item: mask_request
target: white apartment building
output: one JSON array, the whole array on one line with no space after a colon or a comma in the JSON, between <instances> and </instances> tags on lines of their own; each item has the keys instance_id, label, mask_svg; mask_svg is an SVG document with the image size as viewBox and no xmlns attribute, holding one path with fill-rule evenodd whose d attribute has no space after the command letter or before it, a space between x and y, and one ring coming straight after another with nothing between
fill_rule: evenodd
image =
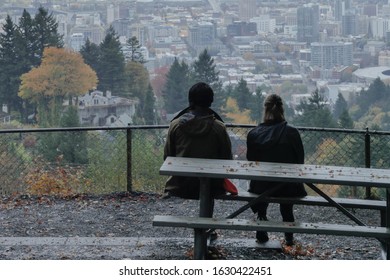
<instances>
[{"instance_id":1,"label":"white apartment building","mask_svg":"<svg viewBox=\"0 0 390 280\"><path fill-rule=\"evenodd\" d=\"M390 51L386 51L388 50L379 52L378 61L378 66L385 66L390 67Z\"/></svg>"},{"instance_id":2,"label":"white apartment building","mask_svg":"<svg viewBox=\"0 0 390 280\"><path fill-rule=\"evenodd\" d=\"M381 39L386 37L386 33L389 29L390 25L390 19L375 17L371 17L370 20L370 26L371 30L370 31L372 34L373 38L380 39Z\"/></svg>"},{"instance_id":3,"label":"white apartment building","mask_svg":"<svg viewBox=\"0 0 390 280\"><path fill-rule=\"evenodd\" d=\"M330 69L336 66L349 66L353 64L353 44L350 42L328 42L324 43L311 43L311 65L320 67L324 69Z\"/></svg>"},{"instance_id":4,"label":"white apartment building","mask_svg":"<svg viewBox=\"0 0 390 280\"><path fill-rule=\"evenodd\" d=\"M86 40L86 39L83 33L73 33L70 37L69 43L69 47L73 50L76 51L80 51L83 45L85 44Z\"/></svg>"},{"instance_id":5,"label":"white apartment building","mask_svg":"<svg viewBox=\"0 0 390 280\"><path fill-rule=\"evenodd\" d=\"M276 19L272 19L269 15L263 15L260 17L255 17L250 20L250 22L252 22L256 23L257 29L258 34L265 33L272 33L275 31L276 25Z\"/></svg>"}]
</instances>

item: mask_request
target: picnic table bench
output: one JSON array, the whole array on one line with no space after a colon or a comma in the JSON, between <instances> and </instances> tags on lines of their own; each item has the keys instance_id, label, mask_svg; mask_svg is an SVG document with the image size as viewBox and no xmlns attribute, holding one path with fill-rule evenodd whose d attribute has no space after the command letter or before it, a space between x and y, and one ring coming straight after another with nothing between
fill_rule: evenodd
<instances>
[{"instance_id":1,"label":"picnic table bench","mask_svg":"<svg viewBox=\"0 0 390 280\"><path fill-rule=\"evenodd\" d=\"M195 217L177 216L166 216L156 215L153 220L153 226L165 226L194 228L194 259L204 259L207 251L207 229L220 229L237 230L287 232L352 236L376 238L381 242L386 260L390 258L390 171L385 169L378 169L332 166L259 162L240 160L228 160L167 157L160 169L160 175L167 175L198 177L200 181L199 216ZM304 183L321 196L320 197L290 198L272 198L272 192L283 186L277 186L260 195L241 191L237 196L224 195L216 199L230 199L247 201L247 203L226 217L222 218L211 217L212 200L209 182L209 178L223 178L283 182ZM358 225L293 222L255 221L235 218L241 213L259 201L267 201L277 203L289 201L298 204L328 206L335 207ZM386 201L378 201L358 199L343 199L330 197L313 184L323 184L386 188ZM375 209L381 211L381 219L380 226L367 226L346 208Z\"/></svg>"}]
</instances>

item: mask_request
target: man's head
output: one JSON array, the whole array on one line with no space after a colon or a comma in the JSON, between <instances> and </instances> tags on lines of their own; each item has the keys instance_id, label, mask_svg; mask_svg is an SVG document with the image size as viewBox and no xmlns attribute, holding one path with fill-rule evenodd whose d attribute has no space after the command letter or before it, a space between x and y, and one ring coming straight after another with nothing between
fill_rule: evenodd
<instances>
[{"instance_id":1,"label":"man's head","mask_svg":"<svg viewBox=\"0 0 390 280\"><path fill-rule=\"evenodd\" d=\"M188 96L188 100L190 105L191 106L207 107L206 108L210 107L213 101L214 93L210 86L204 82L200 82L195 84L190 88Z\"/></svg>"}]
</instances>

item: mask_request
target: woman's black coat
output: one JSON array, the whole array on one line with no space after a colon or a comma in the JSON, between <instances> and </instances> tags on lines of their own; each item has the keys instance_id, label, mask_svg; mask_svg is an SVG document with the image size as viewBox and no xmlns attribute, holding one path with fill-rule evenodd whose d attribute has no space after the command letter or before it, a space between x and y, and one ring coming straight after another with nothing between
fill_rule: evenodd
<instances>
[{"instance_id":1,"label":"woman's black coat","mask_svg":"<svg viewBox=\"0 0 390 280\"><path fill-rule=\"evenodd\" d=\"M286 121L276 123L262 123L250 131L247 136L247 159L251 161L277 162L286 163L293 163L304 164L304 151L302 141L299 132L295 127L288 125ZM279 197L302 197L307 195L307 194L302 183L284 183L282 188L270 196ZM249 191L251 192L260 194L271 187L280 183L260 181L251 181Z\"/></svg>"}]
</instances>

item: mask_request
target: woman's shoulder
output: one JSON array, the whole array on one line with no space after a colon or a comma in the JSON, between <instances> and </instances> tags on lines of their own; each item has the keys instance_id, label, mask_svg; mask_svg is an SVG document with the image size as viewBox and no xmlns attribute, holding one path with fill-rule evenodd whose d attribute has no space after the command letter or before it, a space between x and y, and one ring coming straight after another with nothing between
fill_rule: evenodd
<instances>
[{"instance_id":1,"label":"woman's shoulder","mask_svg":"<svg viewBox=\"0 0 390 280\"><path fill-rule=\"evenodd\" d=\"M293 125L287 124L286 127L286 136L289 137L300 137L300 132L299 132L298 128L297 128Z\"/></svg>"}]
</instances>

